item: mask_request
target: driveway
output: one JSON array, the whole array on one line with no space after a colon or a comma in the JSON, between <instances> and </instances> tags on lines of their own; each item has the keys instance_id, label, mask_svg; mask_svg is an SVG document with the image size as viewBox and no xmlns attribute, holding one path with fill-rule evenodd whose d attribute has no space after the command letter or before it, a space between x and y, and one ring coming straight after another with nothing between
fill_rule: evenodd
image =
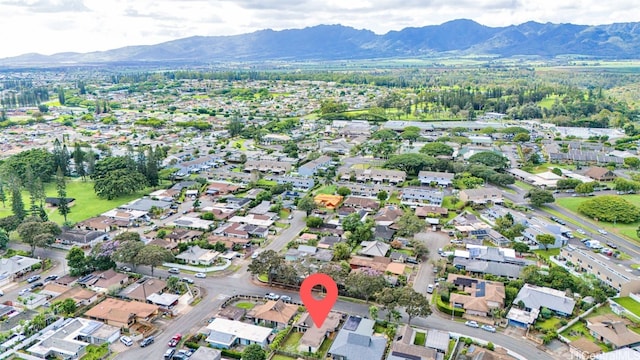
<instances>
[{"instance_id":1,"label":"driveway","mask_svg":"<svg viewBox=\"0 0 640 360\"><path fill-rule=\"evenodd\" d=\"M438 253L438 249L450 244L449 236L443 232L423 232L415 235L414 237L425 244L429 250L428 260L421 263L418 270L418 273L413 283L413 289L420 293L426 294L427 285L435 283L435 275L433 271L434 265L441 258Z\"/></svg>"}]
</instances>

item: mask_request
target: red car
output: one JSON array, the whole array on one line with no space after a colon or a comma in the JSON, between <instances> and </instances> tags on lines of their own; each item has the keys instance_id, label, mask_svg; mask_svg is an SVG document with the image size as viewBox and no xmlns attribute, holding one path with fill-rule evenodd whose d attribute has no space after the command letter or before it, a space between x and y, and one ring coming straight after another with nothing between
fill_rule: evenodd
<instances>
[{"instance_id":1,"label":"red car","mask_svg":"<svg viewBox=\"0 0 640 360\"><path fill-rule=\"evenodd\" d=\"M182 338L182 336L181 334L177 334L173 336L172 339L169 340L168 345L170 347L176 347Z\"/></svg>"}]
</instances>

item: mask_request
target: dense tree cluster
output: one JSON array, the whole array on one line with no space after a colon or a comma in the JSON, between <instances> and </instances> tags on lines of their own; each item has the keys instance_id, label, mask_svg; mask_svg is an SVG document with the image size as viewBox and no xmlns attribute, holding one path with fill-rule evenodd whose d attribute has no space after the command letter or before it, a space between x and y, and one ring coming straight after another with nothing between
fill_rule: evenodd
<instances>
[{"instance_id":1,"label":"dense tree cluster","mask_svg":"<svg viewBox=\"0 0 640 360\"><path fill-rule=\"evenodd\" d=\"M608 196L598 196L583 202L578 206L578 211L583 214L593 219L607 222L632 223L640 219L640 209L620 196L606 195Z\"/></svg>"}]
</instances>

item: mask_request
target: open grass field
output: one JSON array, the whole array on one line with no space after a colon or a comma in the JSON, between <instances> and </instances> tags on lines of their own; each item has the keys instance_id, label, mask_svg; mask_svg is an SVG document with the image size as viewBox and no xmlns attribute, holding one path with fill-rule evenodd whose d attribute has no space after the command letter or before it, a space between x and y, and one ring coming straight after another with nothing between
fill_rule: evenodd
<instances>
[{"instance_id":1,"label":"open grass field","mask_svg":"<svg viewBox=\"0 0 640 360\"><path fill-rule=\"evenodd\" d=\"M76 199L71 206L71 212L68 216L68 221L74 222L79 222L98 215L119 206L127 203L144 195L149 193L150 189L146 189L131 195L122 197L117 199L109 200L98 198L93 189L93 182L88 180L84 181L77 179L67 179L66 188L67 192L67 196ZM63 224L63 217L58 213L57 208L47 207L46 209L50 220L59 224ZM52 182L45 185L45 193L47 197L57 197L56 186ZM0 217L5 217L11 215L11 207L9 201L3 208L0 203ZM28 192L23 191L23 201L27 210L30 204Z\"/></svg>"},{"instance_id":2,"label":"open grass field","mask_svg":"<svg viewBox=\"0 0 640 360\"><path fill-rule=\"evenodd\" d=\"M337 187L334 185L325 185L317 190L316 194L325 194L332 195L336 193Z\"/></svg>"},{"instance_id":3,"label":"open grass field","mask_svg":"<svg viewBox=\"0 0 640 360\"><path fill-rule=\"evenodd\" d=\"M637 222L628 224L616 223L616 224L604 222L597 222L592 219L591 224L596 227L601 227L609 232L624 236L628 238L636 241L639 239L636 233L636 229L640 226L640 222ZM568 197L564 198L556 199L556 203L560 206L574 213L579 214L577 210L580 204L591 198L587 197ZM633 194L629 195L623 195L624 199L636 206L640 207L640 194Z\"/></svg>"}]
</instances>

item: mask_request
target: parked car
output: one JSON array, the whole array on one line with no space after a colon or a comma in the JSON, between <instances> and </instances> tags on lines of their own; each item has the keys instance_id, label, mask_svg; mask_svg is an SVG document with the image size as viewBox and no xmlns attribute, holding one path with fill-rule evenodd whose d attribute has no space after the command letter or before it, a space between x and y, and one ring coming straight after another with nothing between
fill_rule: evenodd
<instances>
[{"instance_id":1,"label":"parked car","mask_svg":"<svg viewBox=\"0 0 640 360\"><path fill-rule=\"evenodd\" d=\"M127 336L121 336L120 338L120 342L124 344L125 346L129 346L128 347L133 345L133 342L131 338Z\"/></svg>"},{"instance_id":2,"label":"parked car","mask_svg":"<svg viewBox=\"0 0 640 360\"><path fill-rule=\"evenodd\" d=\"M194 276L197 278L206 278L206 274L204 273L196 273Z\"/></svg>"},{"instance_id":3,"label":"parked car","mask_svg":"<svg viewBox=\"0 0 640 360\"><path fill-rule=\"evenodd\" d=\"M42 277L39 275L36 275L29 277L27 280L28 283L32 283L40 279Z\"/></svg>"},{"instance_id":4,"label":"parked car","mask_svg":"<svg viewBox=\"0 0 640 360\"><path fill-rule=\"evenodd\" d=\"M611 248L613 249L617 249L618 247L615 243L609 242L607 242L606 245Z\"/></svg>"},{"instance_id":5,"label":"parked car","mask_svg":"<svg viewBox=\"0 0 640 360\"><path fill-rule=\"evenodd\" d=\"M127 266L123 266L119 269L122 271L126 272L130 272L133 270L129 267Z\"/></svg>"},{"instance_id":6,"label":"parked car","mask_svg":"<svg viewBox=\"0 0 640 360\"><path fill-rule=\"evenodd\" d=\"M429 284L427 288L427 292L428 294L432 294L434 290L434 286L433 284Z\"/></svg>"},{"instance_id":7,"label":"parked car","mask_svg":"<svg viewBox=\"0 0 640 360\"><path fill-rule=\"evenodd\" d=\"M145 347L154 343L155 339L153 336L148 336L150 337L145 338L140 342L140 346L143 347Z\"/></svg>"},{"instance_id":8,"label":"parked car","mask_svg":"<svg viewBox=\"0 0 640 360\"><path fill-rule=\"evenodd\" d=\"M290 301L293 299L290 296L286 295L281 295L280 298L281 300L286 301Z\"/></svg>"},{"instance_id":9,"label":"parked car","mask_svg":"<svg viewBox=\"0 0 640 360\"><path fill-rule=\"evenodd\" d=\"M475 328L479 328L479 324L475 321L466 321L465 324L467 326Z\"/></svg>"},{"instance_id":10,"label":"parked car","mask_svg":"<svg viewBox=\"0 0 640 360\"><path fill-rule=\"evenodd\" d=\"M0 292L0 296L4 296L4 293L1 289Z\"/></svg>"},{"instance_id":11,"label":"parked car","mask_svg":"<svg viewBox=\"0 0 640 360\"><path fill-rule=\"evenodd\" d=\"M31 289L29 288L25 288L21 290L20 290L18 294L20 296L22 296L29 292L30 292Z\"/></svg>"},{"instance_id":12,"label":"parked car","mask_svg":"<svg viewBox=\"0 0 640 360\"><path fill-rule=\"evenodd\" d=\"M586 235L586 232L582 229L578 228L577 230L576 228L576 232L583 235Z\"/></svg>"},{"instance_id":13,"label":"parked car","mask_svg":"<svg viewBox=\"0 0 640 360\"><path fill-rule=\"evenodd\" d=\"M44 280L45 282L54 281L58 279L60 277L57 275L49 275L51 276L47 276Z\"/></svg>"},{"instance_id":14,"label":"parked car","mask_svg":"<svg viewBox=\"0 0 640 360\"><path fill-rule=\"evenodd\" d=\"M185 277L180 280L183 282L185 282L190 284L194 284L194 280L186 277Z\"/></svg>"},{"instance_id":15,"label":"parked car","mask_svg":"<svg viewBox=\"0 0 640 360\"><path fill-rule=\"evenodd\" d=\"M36 282L31 285L31 290L36 289L43 286L44 284L41 282Z\"/></svg>"},{"instance_id":16,"label":"parked car","mask_svg":"<svg viewBox=\"0 0 640 360\"><path fill-rule=\"evenodd\" d=\"M274 293L267 293L265 296L266 299L271 300L277 300L281 297L280 296Z\"/></svg>"},{"instance_id":17,"label":"parked car","mask_svg":"<svg viewBox=\"0 0 640 360\"><path fill-rule=\"evenodd\" d=\"M181 271L177 268L170 268L168 271L168 273L175 274L179 274L180 272Z\"/></svg>"},{"instance_id":18,"label":"parked car","mask_svg":"<svg viewBox=\"0 0 640 360\"><path fill-rule=\"evenodd\" d=\"M173 348L169 348L171 349L167 349L164 355L164 359L166 360L170 360L172 359L174 354L175 354L175 349Z\"/></svg>"},{"instance_id":19,"label":"parked car","mask_svg":"<svg viewBox=\"0 0 640 360\"><path fill-rule=\"evenodd\" d=\"M600 234L605 235L606 235L609 233L603 229L599 229L597 230Z\"/></svg>"},{"instance_id":20,"label":"parked car","mask_svg":"<svg viewBox=\"0 0 640 360\"><path fill-rule=\"evenodd\" d=\"M173 348L177 346L179 342L179 340L173 339L173 338L169 340L168 345L169 347Z\"/></svg>"},{"instance_id":21,"label":"parked car","mask_svg":"<svg viewBox=\"0 0 640 360\"><path fill-rule=\"evenodd\" d=\"M492 326L488 325L482 325L481 328L482 329L486 331L494 333L496 332L496 328Z\"/></svg>"},{"instance_id":22,"label":"parked car","mask_svg":"<svg viewBox=\"0 0 640 360\"><path fill-rule=\"evenodd\" d=\"M189 349L182 349L178 351L178 353L185 356L186 357L190 357L193 353L193 351Z\"/></svg>"}]
</instances>

